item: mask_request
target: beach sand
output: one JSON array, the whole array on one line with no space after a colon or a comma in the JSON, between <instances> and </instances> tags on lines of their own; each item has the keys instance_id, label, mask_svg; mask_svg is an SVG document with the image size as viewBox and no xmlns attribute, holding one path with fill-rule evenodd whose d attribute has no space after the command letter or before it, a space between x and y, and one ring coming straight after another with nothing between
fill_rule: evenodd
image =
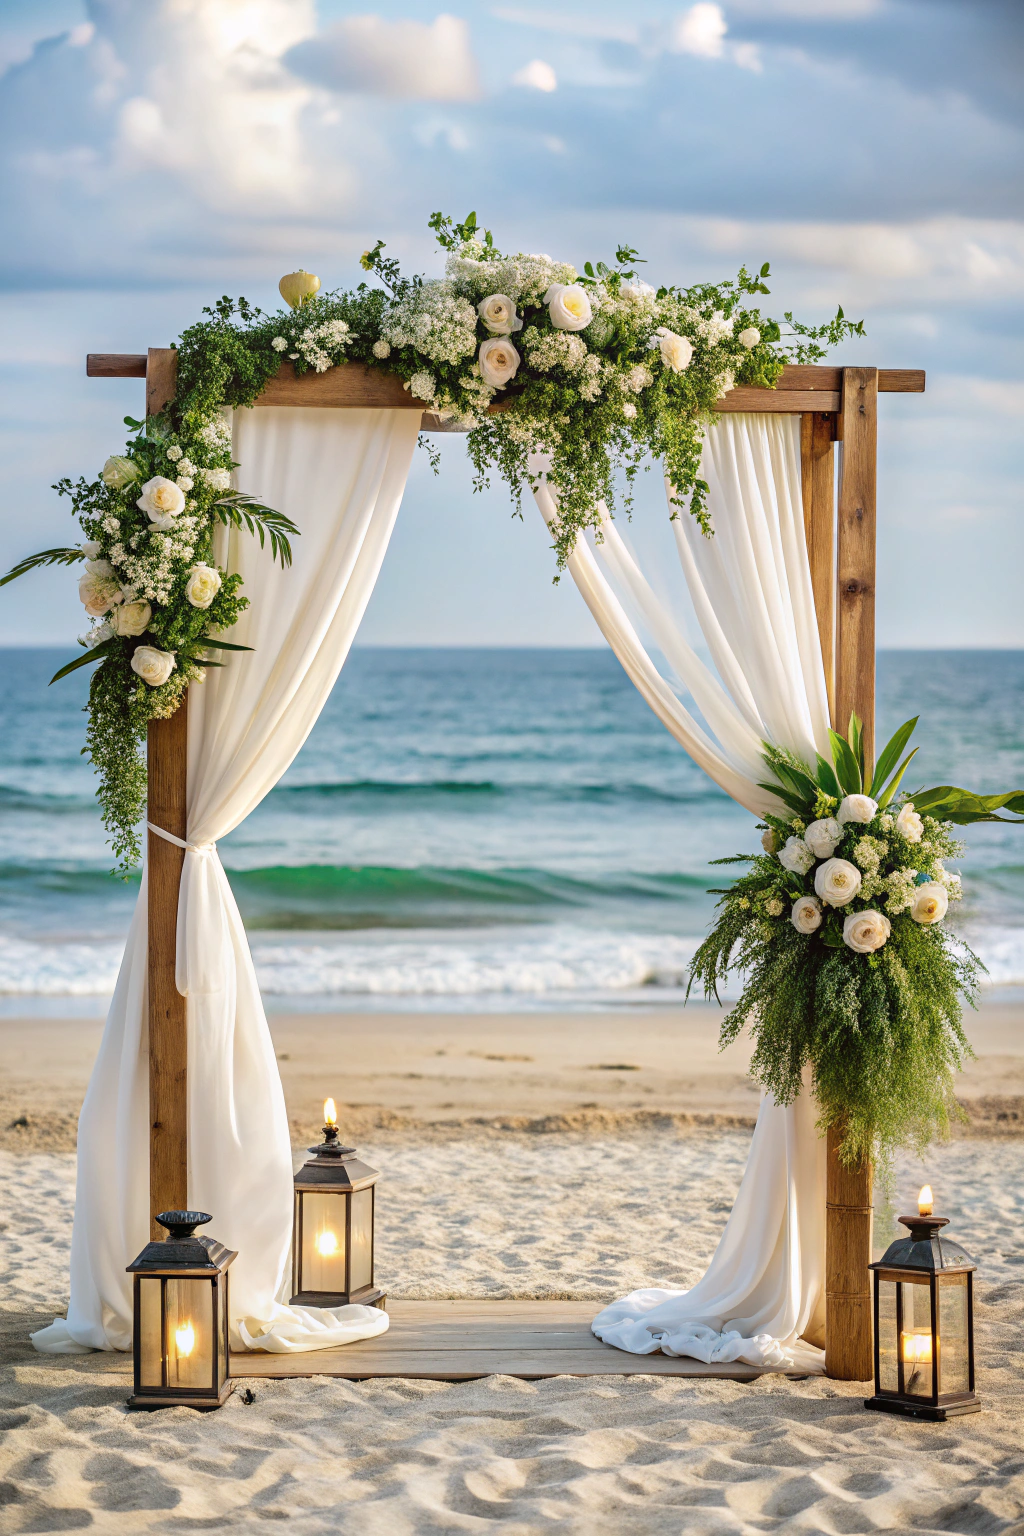
<instances>
[{"instance_id":1,"label":"beach sand","mask_svg":"<svg viewBox=\"0 0 1024 1536\"><path fill-rule=\"evenodd\" d=\"M763 1377L751 1384L645 1376L521 1381L500 1376L458 1385L417 1381L259 1380L216 1413L126 1411L130 1377L124 1357L38 1357L26 1337L66 1305L74 1153L33 1148L47 1111L72 1123L98 1033L88 1022L0 1023L6 1147L0 1148L0 1531L176 1532L254 1530L285 1518L297 1536L330 1531L370 1536L493 1530L515 1536L558 1530L587 1536L733 1532L1024 1531L1024 1358L1017 1331L1024 1315L1024 1142L991 1116L1024 1095L1024 1064L1012 1009L989 1008L974 1026L980 1056L963 1083L964 1102L980 1110L970 1137L899 1164L897 1206L907 1203L926 1174L954 1231L978 1260L978 1349L984 1413L935 1426L863 1412L861 1384ZM271 1019L298 1145L314 1127L325 1091L350 1105L364 1155L379 1169L378 1268L392 1296L578 1297L602 1301L644 1282L688 1286L706 1266L730 1209L746 1157L756 1094L745 1080L743 1052L717 1057L713 1011L627 1015L282 1017ZM878 1210L876 1242L887 1242L893 1216Z\"/></svg>"}]
</instances>

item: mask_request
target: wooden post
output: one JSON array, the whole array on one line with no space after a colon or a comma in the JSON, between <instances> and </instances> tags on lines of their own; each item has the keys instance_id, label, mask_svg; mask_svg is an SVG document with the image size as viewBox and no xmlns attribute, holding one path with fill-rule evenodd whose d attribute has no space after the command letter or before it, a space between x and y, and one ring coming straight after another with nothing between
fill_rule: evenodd
<instances>
[{"instance_id":1,"label":"wooden post","mask_svg":"<svg viewBox=\"0 0 1024 1536\"><path fill-rule=\"evenodd\" d=\"M835 721L835 517L833 428L834 416L820 412L804 412L801 418L801 453L804 524L819 636L825 672L830 720Z\"/></svg>"},{"instance_id":2,"label":"wooden post","mask_svg":"<svg viewBox=\"0 0 1024 1536\"><path fill-rule=\"evenodd\" d=\"M876 510L877 374L874 368L844 368L839 428L843 446L838 513L836 707L836 727L844 733L854 710L863 721L866 755L870 761L874 751L875 676L875 532ZM872 1325L869 1269L872 1235L872 1170L868 1159L849 1169L838 1160L839 1128L829 1132L827 1146L826 1278L826 1374L841 1380L868 1380L873 1372Z\"/></svg>"},{"instance_id":3,"label":"wooden post","mask_svg":"<svg viewBox=\"0 0 1024 1536\"><path fill-rule=\"evenodd\" d=\"M185 851L150 831L148 835L148 988L151 1236L161 1235L154 1218L159 1212L188 1207L187 1150L187 1061L186 1000L176 988L176 942L178 893ZM148 729L148 819L180 839L186 837L187 693L174 716L150 722Z\"/></svg>"},{"instance_id":4,"label":"wooden post","mask_svg":"<svg viewBox=\"0 0 1024 1536\"><path fill-rule=\"evenodd\" d=\"M148 884L148 989L151 1236L163 1235L154 1220L157 1212L188 1207L187 1130L187 1057L186 1002L176 988L176 946L178 895L185 851L150 831L147 848ZM173 717L149 722L148 739L148 820L183 840L186 836L187 743L187 692ZM149 349L146 373L146 415L159 414L175 396L177 353L174 349Z\"/></svg>"}]
</instances>

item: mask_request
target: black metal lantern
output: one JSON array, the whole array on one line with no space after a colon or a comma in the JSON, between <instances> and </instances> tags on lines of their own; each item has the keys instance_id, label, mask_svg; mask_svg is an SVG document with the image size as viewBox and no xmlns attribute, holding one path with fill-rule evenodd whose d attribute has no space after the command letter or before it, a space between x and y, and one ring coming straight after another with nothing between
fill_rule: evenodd
<instances>
[{"instance_id":1,"label":"black metal lantern","mask_svg":"<svg viewBox=\"0 0 1024 1536\"><path fill-rule=\"evenodd\" d=\"M979 1411L980 1404L974 1390L973 1276L976 1266L960 1245L939 1233L949 1220L932 1215L931 1189L925 1185L919 1198L919 1215L898 1217L910 1235L896 1239L881 1259L870 1266L874 1273L875 1395L864 1403L867 1408L932 1420Z\"/></svg>"},{"instance_id":2,"label":"black metal lantern","mask_svg":"<svg viewBox=\"0 0 1024 1536\"><path fill-rule=\"evenodd\" d=\"M228 1268L237 1255L209 1236L195 1236L196 1228L213 1219L200 1211L169 1211L155 1218L169 1232L166 1240L150 1241L126 1271L134 1275L134 1392L128 1406L151 1408L182 1405L208 1409L221 1406L234 1387L229 1378Z\"/></svg>"},{"instance_id":3,"label":"black metal lantern","mask_svg":"<svg viewBox=\"0 0 1024 1536\"><path fill-rule=\"evenodd\" d=\"M356 1148L340 1146L334 1101L328 1098L324 1107L323 1143L308 1149L315 1155L296 1173L293 1240L293 1303L321 1307L335 1307L351 1303L383 1306L387 1297L374 1283L374 1230L375 1184L379 1174L356 1157Z\"/></svg>"}]
</instances>

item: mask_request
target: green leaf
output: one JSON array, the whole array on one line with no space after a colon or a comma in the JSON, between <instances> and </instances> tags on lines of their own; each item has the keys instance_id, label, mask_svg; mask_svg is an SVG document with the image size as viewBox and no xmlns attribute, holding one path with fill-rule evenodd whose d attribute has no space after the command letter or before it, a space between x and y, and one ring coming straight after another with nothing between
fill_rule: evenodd
<instances>
[{"instance_id":1,"label":"green leaf","mask_svg":"<svg viewBox=\"0 0 1024 1536\"><path fill-rule=\"evenodd\" d=\"M205 647L213 648L227 651L244 652L251 652L255 648L246 646L206 637L202 640L201 644Z\"/></svg>"},{"instance_id":2,"label":"green leaf","mask_svg":"<svg viewBox=\"0 0 1024 1536\"><path fill-rule=\"evenodd\" d=\"M842 798L843 792L832 767L820 754L816 754L817 768L817 777L818 785L824 793L838 799Z\"/></svg>"},{"instance_id":3,"label":"green leaf","mask_svg":"<svg viewBox=\"0 0 1024 1536\"><path fill-rule=\"evenodd\" d=\"M859 769L859 791L866 790L865 748L862 722L855 712L851 712L848 728L847 738Z\"/></svg>"},{"instance_id":4,"label":"green leaf","mask_svg":"<svg viewBox=\"0 0 1024 1536\"><path fill-rule=\"evenodd\" d=\"M231 491L219 498L211 508L212 514L224 523L247 529L258 537L262 548L268 536L273 556L279 560L283 568L292 564L290 537L299 535L299 529L287 516L267 506L245 492Z\"/></svg>"},{"instance_id":5,"label":"green leaf","mask_svg":"<svg viewBox=\"0 0 1024 1536\"><path fill-rule=\"evenodd\" d=\"M595 275L592 263L588 260L584 265L584 271L586 275L593 279Z\"/></svg>"},{"instance_id":6,"label":"green leaf","mask_svg":"<svg viewBox=\"0 0 1024 1536\"><path fill-rule=\"evenodd\" d=\"M884 787L918 722L919 715L901 725L885 746L877 760L869 793L876 800L879 793Z\"/></svg>"},{"instance_id":7,"label":"green leaf","mask_svg":"<svg viewBox=\"0 0 1024 1536\"><path fill-rule=\"evenodd\" d=\"M759 782L758 787L767 790L779 799L798 815L803 815L806 810L805 802L794 793L777 783Z\"/></svg>"},{"instance_id":8,"label":"green leaf","mask_svg":"<svg viewBox=\"0 0 1024 1536\"><path fill-rule=\"evenodd\" d=\"M59 669L50 680L50 685L80 668L100 659L109 654L118 644L118 637L112 637L93 648L86 650L85 653Z\"/></svg>"},{"instance_id":9,"label":"green leaf","mask_svg":"<svg viewBox=\"0 0 1024 1536\"><path fill-rule=\"evenodd\" d=\"M49 565L61 564L70 565L86 558L78 547L65 547L49 549L27 557L18 563L5 575L0 580L0 587L33 569Z\"/></svg>"},{"instance_id":10,"label":"green leaf","mask_svg":"<svg viewBox=\"0 0 1024 1536\"><path fill-rule=\"evenodd\" d=\"M835 731L830 729L829 734L832 747L836 776L844 794L855 794L861 792L862 778L857 760L849 743Z\"/></svg>"},{"instance_id":11,"label":"green leaf","mask_svg":"<svg viewBox=\"0 0 1024 1536\"><path fill-rule=\"evenodd\" d=\"M910 761L919 749L915 747L907 756L890 782L878 797L878 804L880 809L888 805L891 801L896 791Z\"/></svg>"},{"instance_id":12,"label":"green leaf","mask_svg":"<svg viewBox=\"0 0 1024 1536\"><path fill-rule=\"evenodd\" d=\"M962 825L985 821L1014 822L1024 818L1024 791L1011 791L1003 794L981 795L953 786L945 785L915 792L912 798L915 808L922 814L928 814L940 820L949 820ZM1017 814L1011 817L1002 817L995 814L998 809L1007 809Z\"/></svg>"}]
</instances>

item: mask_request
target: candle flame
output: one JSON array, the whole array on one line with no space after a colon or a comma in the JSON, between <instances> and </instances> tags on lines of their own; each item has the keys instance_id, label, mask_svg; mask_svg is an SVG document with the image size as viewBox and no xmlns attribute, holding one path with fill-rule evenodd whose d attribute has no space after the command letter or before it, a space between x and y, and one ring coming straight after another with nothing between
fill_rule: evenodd
<instances>
[{"instance_id":1,"label":"candle flame","mask_svg":"<svg viewBox=\"0 0 1024 1536\"><path fill-rule=\"evenodd\" d=\"M333 1126L337 1124L337 1114L335 1102L333 1098L329 1097L324 1101L324 1125Z\"/></svg>"},{"instance_id":2,"label":"candle flame","mask_svg":"<svg viewBox=\"0 0 1024 1536\"><path fill-rule=\"evenodd\" d=\"M926 1184L919 1190L918 1201L918 1210L920 1216L928 1216L933 1214L933 1195L931 1186Z\"/></svg>"},{"instance_id":3,"label":"candle flame","mask_svg":"<svg viewBox=\"0 0 1024 1536\"><path fill-rule=\"evenodd\" d=\"M193 1326L190 1321L178 1327L175 1332L175 1340L178 1356L187 1357L191 1355L195 1344L195 1332Z\"/></svg>"},{"instance_id":4,"label":"candle flame","mask_svg":"<svg viewBox=\"0 0 1024 1536\"><path fill-rule=\"evenodd\" d=\"M902 1337L903 1347L903 1358L905 1363L930 1364L932 1360L932 1342L930 1334L904 1333Z\"/></svg>"},{"instance_id":5,"label":"candle flame","mask_svg":"<svg viewBox=\"0 0 1024 1536\"><path fill-rule=\"evenodd\" d=\"M326 1230L318 1235L315 1245L319 1254L325 1257L335 1255L338 1251L338 1242L336 1234L332 1231Z\"/></svg>"}]
</instances>

